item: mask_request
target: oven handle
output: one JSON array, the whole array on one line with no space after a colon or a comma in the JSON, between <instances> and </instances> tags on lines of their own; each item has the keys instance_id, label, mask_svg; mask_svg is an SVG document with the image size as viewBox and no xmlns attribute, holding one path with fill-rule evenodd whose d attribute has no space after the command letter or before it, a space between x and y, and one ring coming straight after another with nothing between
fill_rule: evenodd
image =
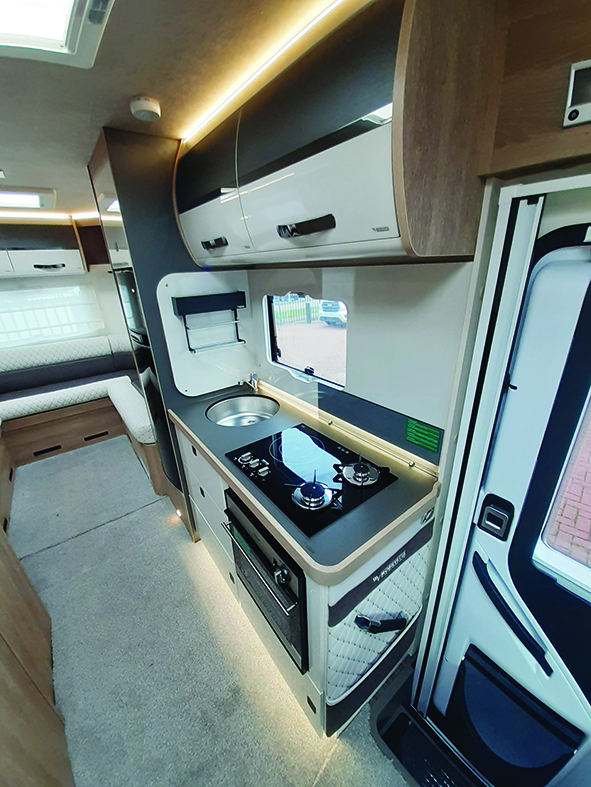
<instances>
[{"instance_id":1,"label":"oven handle","mask_svg":"<svg viewBox=\"0 0 591 787\"><path fill-rule=\"evenodd\" d=\"M285 615L289 615L297 606L297 604L293 602L287 607L277 594L274 587L272 586L252 559L246 552L238 540L231 531L230 523L223 523L233 543L238 549L247 562L263 583L270 594L279 606Z\"/></svg>"}]
</instances>

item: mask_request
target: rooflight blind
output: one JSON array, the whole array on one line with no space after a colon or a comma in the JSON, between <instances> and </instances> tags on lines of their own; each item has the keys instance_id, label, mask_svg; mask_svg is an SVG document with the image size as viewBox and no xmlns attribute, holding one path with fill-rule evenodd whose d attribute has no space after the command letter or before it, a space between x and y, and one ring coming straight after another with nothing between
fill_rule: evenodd
<instances>
[{"instance_id":1,"label":"rooflight blind","mask_svg":"<svg viewBox=\"0 0 591 787\"><path fill-rule=\"evenodd\" d=\"M6 46L18 46L59 51L66 48L67 41L70 24L77 0L0 0L0 44Z\"/></svg>"},{"instance_id":2,"label":"rooflight blind","mask_svg":"<svg viewBox=\"0 0 591 787\"><path fill-rule=\"evenodd\" d=\"M0 292L0 348L18 347L31 344L64 340L97 334L104 330L104 324L94 291L90 286L79 285L44 289Z\"/></svg>"}]
</instances>

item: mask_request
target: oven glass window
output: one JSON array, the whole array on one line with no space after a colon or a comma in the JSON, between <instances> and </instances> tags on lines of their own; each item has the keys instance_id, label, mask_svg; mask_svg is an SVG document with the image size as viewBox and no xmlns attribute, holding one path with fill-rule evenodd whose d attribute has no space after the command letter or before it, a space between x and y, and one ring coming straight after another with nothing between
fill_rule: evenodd
<instances>
[{"instance_id":1,"label":"oven glass window","mask_svg":"<svg viewBox=\"0 0 591 787\"><path fill-rule=\"evenodd\" d=\"M273 295L267 296L271 355L274 362L300 373L313 377L343 388L346 381L347 314L347 307L342 301L322 299L312 299L309 295L298 293L289 293L283 296Z\"/></svg>"}]
</instances>

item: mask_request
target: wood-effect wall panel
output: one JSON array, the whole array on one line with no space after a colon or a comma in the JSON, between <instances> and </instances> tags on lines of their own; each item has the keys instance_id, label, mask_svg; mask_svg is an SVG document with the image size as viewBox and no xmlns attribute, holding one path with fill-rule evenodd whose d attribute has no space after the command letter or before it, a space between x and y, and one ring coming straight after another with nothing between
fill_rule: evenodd
<instances>
[{"instance_id":1,"label":"wood-effect wall panel","mask_svg":"<svg viewBox=\"0 0 591 787\"><path fill-rule=\"evenodd\" d=\"M408 254L415 257L441 257L468 258L474 254L484 187L478 173L486 121L490 114L490 96L494 95L500 75L497 53L498 42L494 2L488 0L407 0L404 7L394 81L393 136L393 166L396 206L402 241Z\"/></svg>"},{"instance_id":2,"label":"wood-effect wall panel","mask_svg":"<svg viewBox=\"0 0 591 787\"><path fill-rule=\"evenodd\" d=\"M488 160L482 161L481 174L503 174L512 175L521 171L546 169L556 164L575 163L591 160L591 123L564 129L562 125L567 95L571 63L591 58L591 5L585 0L564 0L560 4L549 0L514 0L508 7L506 56L493 145Z\"/></svg>"},{"instance_id":3,"label":"wood-effect wall panel","mask_svg":"<svg viewBox=\"0 0 591 787\"><path fill-rule=\"evenodd\" d=\"M62 721L40 692L2 637L0 637L0 783L24 787L73 787L74 783L68 756Z\"/></svg>"},{"instance_id":4,"label":"wood-effect wall panel","mask_svg":"<svg viewBox=\"0 0 591 787\"><path fill-rule=\"evenodd\" d=\"M0 531L0 594L2 601L0 605L0 633L16 657L49 704L53 703L51 645L51 623L50 618L8 541L6 534Z\"/></svg>"}]
</instances>

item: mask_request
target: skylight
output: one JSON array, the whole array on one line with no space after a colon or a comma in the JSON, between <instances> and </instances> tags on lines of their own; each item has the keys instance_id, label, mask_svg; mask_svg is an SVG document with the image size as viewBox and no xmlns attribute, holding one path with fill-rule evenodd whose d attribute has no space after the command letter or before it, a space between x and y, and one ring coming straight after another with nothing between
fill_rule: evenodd
<instances>
[{"instance_id":1,"label":"skylight","mask_svg":"<svg viewBox=\"0 0 591 787\"><path fill-rule=\"evenodd\" d=\"M51 51L60 51L66 49L71 20L78 0L0 0L0 45L41 49Z\"/></svg>"},{"instance_id":2,"label":"skylight","mask_svg":"<svg viewBox=\"0 0 591 787\"><path fill-rule=\"evenodd\" d=\"M35 193L3 192L0 191L0 207L5 208L41 208L41 199L40 195Z\"/></svg>"}]
</instances>

